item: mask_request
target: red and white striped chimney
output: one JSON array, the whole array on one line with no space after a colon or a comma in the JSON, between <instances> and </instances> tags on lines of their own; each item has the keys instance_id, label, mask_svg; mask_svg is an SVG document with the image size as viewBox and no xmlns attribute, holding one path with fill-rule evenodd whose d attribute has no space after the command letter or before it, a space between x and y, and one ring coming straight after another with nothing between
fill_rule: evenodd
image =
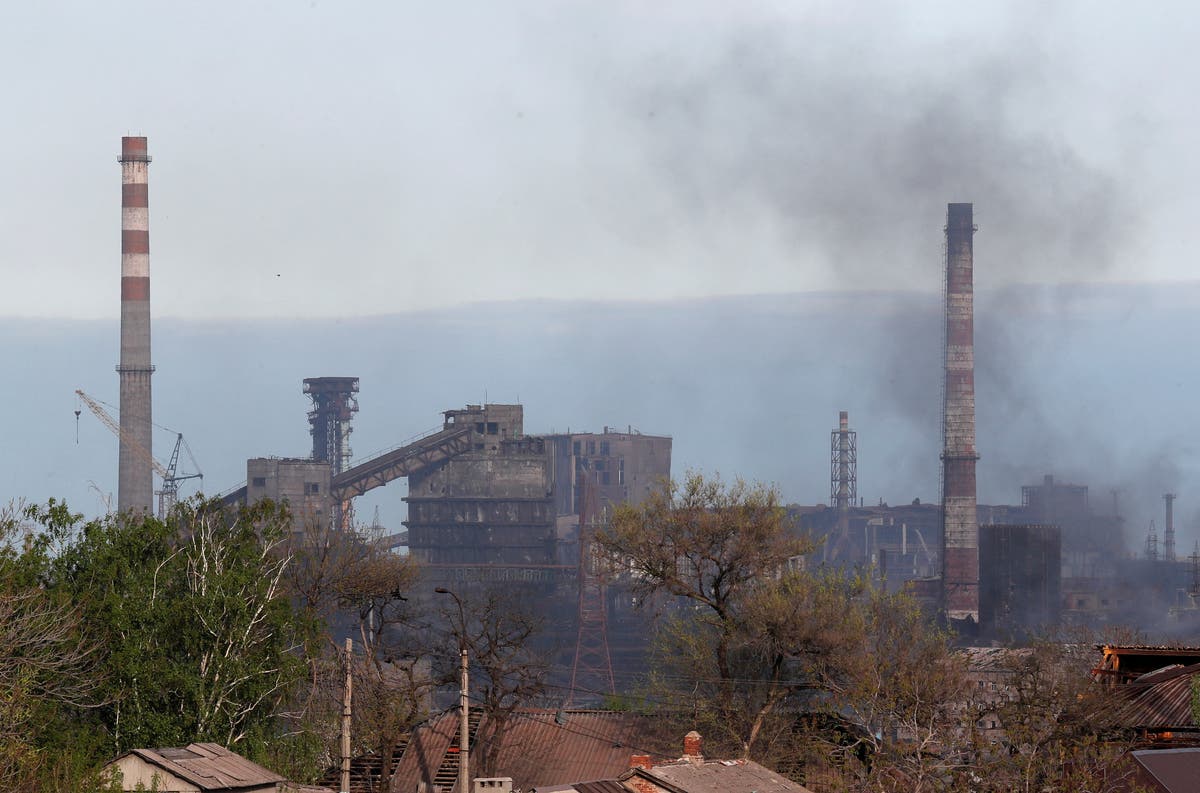
<instances>
[{"instance_id":1,"label":"red and white striped chimney","mask_svg":"<svg viewBox=\"0 0 1200 793\"><path fill-rule=\"evenodd\" d=\"M946 227L945 352L944 390L943 511L942 551L943 567L943 604L946 615L951 621L979 620L979 553L976 493L976 452L973 326L973 204L951 202L948 206Z\"/></svg>"},{"instance_id":2,"label":"red and white striped chimney","mask_svg":"<svg viewBox=\"0 0 1200 793\"><path fill-rule=\"evenodd\" d=\"M118 510L152 514L153 491L152 464L146 453L152 453L151 380L154 369L151 363L151 349L148 206L148 166L150 162L146 137L123 137L120 161L122 172L121 282L121 328L119 376L120 390L120 441L118 479Z\"/></svg>"}]
</instances>

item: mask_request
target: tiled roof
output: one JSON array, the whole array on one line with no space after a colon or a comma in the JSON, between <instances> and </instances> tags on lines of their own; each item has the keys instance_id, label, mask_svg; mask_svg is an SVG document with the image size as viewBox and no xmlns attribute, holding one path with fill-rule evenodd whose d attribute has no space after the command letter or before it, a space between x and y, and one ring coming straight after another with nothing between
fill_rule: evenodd
<instances>
[{"instance_id":1,"label":"tiled roof","mask_svg":"<svg viewBox=\"0 0 1200 793\"><path fill-rule=\"evenodd\" d=\"M494 774L512 778L514 788L525 790L536 787L570 785L581 780L612 780L629 768L631 754L663 754L678 751L674 746L659 745L654 739L655 723L653 718L632 713L594 710L567 710L560 712L550 709L522 709L514 712L509 720ZM394 778L393 793L415 793L420 782L431 783L458 730L458 712L451 710L415 730ZM473 772L476 776L481 753L486 751L491 732L486 717L479 725L471 750Z\"/></svg>"},{"instance_id":2,"label":"tiled roof","mask_svg":"<svg viewBox=\"0 0 1200 793\"><path fill-rule=\"evenodd\" d=\"M283 777L215 743L194 743L182 748L135 749L130 752L147 762L196 785L202 790L236 791L240 789L257 787L285 781Z\"/></svg>"},{"instance_id":3,"label":"tiled roof","mask_svg":"<svg viewBox=\"0 0 1200 793\"><path fill-rule=\"evenodd\" d=\"M639 769L633 773L643 774L665 782L673 788L690 793L811 793L808 789L752 761L745 760L692 762L686 759L674 763L653 766L650 770Z\"/></svg>"}]
</instances>

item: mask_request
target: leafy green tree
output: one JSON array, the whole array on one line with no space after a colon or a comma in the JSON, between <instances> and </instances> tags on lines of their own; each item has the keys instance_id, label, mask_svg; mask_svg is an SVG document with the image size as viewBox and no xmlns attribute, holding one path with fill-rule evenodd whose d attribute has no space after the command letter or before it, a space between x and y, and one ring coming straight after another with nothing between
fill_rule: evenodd
<instances>
[{"instance_id":1,"label":"leafy green tree","mask_svg":"<svg viewBox=\"0 0 1200 793\"><path fill-rule=\"evenodd\" d=\"M298 651L310 634L311 626L293 610L280 580L289 558L280 548L290 524L286 513L267 503L230 513L214 503L193 502L179 506L165 522L150 516L113 516L86 522L54 506L29 509L26 516L42 525L26 556L47 592L76 604L83 624L99 644L98 707L75 713L72 720L84 730L104 736L103 753L114 754L136 746L177 745L199 740L252 748L272 733L274 715L305 667Z\"/></svg>"}]
</instances>

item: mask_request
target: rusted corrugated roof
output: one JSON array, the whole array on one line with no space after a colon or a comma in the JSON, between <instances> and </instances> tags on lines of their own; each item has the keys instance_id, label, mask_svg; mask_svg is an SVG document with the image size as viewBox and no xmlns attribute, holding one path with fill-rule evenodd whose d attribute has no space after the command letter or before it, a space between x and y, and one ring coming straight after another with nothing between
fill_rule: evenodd
<instances>
[{"instance_id":1,"label":"rusted corrugated roof","mask_svg":"<svg viewBox=\"0 0 1200 793\"><path fill-rule=\"evenodd\" d=\"M521 709L514 712L510 718L493 774L512 778L514 788L525 790L540 786L571 785L582 780L611 780L628 770L631 754L664 754L655 751L654 722L650 717L632 713L592 710ZM441 715L415 731L395 776L394 793L414 793L421 782L431 783L458 730L458 713L453 711ZM473 770L478 768L482 754L488 750L492 727L486 718L479 725L471 750Z\"/></svg>"},{"instance_id":2,"label":"rusted corrugated roof","mask_svg":"<svg viewBox=\"0 0 1200 793\"><path fill-rule=\"evenodd\" d=\"M640 769L634 772L664 781L674 788L689 793L812 793L808 789L752 761L745 760L694 762L682 760L670 764L656 765L650 769Z\"/></svg>"},{"instance_id":3,"label":"rusted corrugated roof","mask_svg":"<svg viewBox=\"0 0 1200 793\"><path fill-rule=\"evenodd\" d=\"M1200 663L1182 667L1175 667L1146 676L1138 680L1113 689L1113 699L1101 715L1101 721L1109 727L1155 730L1196 729L1191 706L1192 681L1200 672Z\"/></svg>"},{"instance_id":4,"label":"rusted corrugated roof","mask_svg":"<svg viewBox=\"0 0 1200 793\"><path fill-rule=\"evenodd\" d=\"M230 791L263 786L285 781L283 777L215 743L194 743L182 748L134 749L131 753L156 766L196 785L202 790Z\"/></svg>"}]
</instances>

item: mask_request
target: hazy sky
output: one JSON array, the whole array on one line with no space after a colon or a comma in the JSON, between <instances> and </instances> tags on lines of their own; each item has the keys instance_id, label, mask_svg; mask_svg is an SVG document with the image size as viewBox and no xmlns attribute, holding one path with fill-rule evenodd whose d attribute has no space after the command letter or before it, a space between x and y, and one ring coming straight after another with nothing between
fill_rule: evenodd
<instances>
[{"instance_id":1,"label":"hazy sky","mask_svg":"<svg viewBox=\"0 0 1200 793\"><path fill-rule=\"evenodd\" d=\"M511 298L651 298L845 288L938 289L942 218L946 201L975 201L981 287L1018 281L1190 279L1200 180L1194 83L1200 10L1194 3L1036 2L488 2L6 2L0 9L0 68L6 76L0 142L7 156L0 196L0 316L111 318L118 314L120 135L144 134L150 139L153 306L159 317L352 316Z\"/></svg>"}]
</instances>

